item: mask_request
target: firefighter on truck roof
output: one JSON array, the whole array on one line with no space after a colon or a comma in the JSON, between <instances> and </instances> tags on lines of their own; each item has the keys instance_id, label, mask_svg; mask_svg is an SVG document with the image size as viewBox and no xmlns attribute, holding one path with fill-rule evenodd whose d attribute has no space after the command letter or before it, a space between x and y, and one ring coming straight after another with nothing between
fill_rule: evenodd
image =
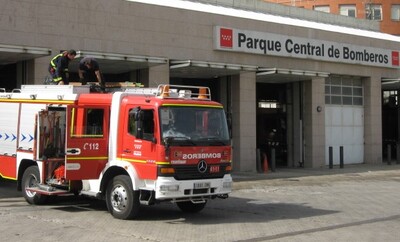
<instances>
[{"instance_id":1,"label":"firefighter on truck roof","mask_svg":"<svg viewBox=\"0 0 400 242\"><path fill-rule=\"evenodd\" d=\"M48 70L52 78L52 84L61 85L65 84L69 84L69 80L68 67L70 62L74 59L76 55L76 51L72 49L71 50L65 51L53 57L50 62Z\"/></svg>"},{"instance_id":2,"label":"firefighter on truck roof","mask_svg":"<svg viewBox=\"0 0 400 242\"><path fill-rule=\"evenodd\" d=\"M79 74L80 82L84 85L88 83L89 82L98 82L103 92L105 87L104 78L101 71L100 72L100 67L98 61L92 57L84 57L84 58L80 60L78 74Z\"/></svg>"}]
</instances>

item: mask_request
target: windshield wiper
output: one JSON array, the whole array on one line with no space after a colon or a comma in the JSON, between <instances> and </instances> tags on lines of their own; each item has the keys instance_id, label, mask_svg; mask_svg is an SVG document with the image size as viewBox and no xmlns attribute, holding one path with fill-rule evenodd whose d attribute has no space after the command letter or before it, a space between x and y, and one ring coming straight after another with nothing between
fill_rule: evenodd
<instances>
[{"instance_id":1,"label":"windshield wiper","mask_svg":"<svg viewBox=\"0 0 400 242\"><path fill-rule=\"evenodd\" d=\"M214 136L211 136L207 137L199 139L199 141L203 141L202 142L206 141L210 142L210 145L216 145L223 146L227 145L225 141L220 140L219 137Z\"/></svg>"},{"instance_id":2,"label":"windshield wiper","mask_svg":"<svg viewBox=\"0 0 400 242\"><path fill-rule=\"evenodd\" d=\"M196 143L191 140L190 138L186 137L177 137L169 136L164 138L164 143L168 146L172 145L171 144L171 143L175 143L179 145L191 145L196 146Z\"/></svg>"}]
</instances>

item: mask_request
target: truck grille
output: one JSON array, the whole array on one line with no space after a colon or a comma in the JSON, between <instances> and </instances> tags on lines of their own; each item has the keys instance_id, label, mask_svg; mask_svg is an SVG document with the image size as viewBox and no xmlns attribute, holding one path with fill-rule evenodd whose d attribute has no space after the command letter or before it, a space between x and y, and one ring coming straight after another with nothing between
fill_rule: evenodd
<instances>
[{"instance_id":1,"label":"truck grille","mask_svg":"<svg viewBox=\"0 0 400 242\"><path fill-rule=\"evenodd\" d=\"M225 175L225 174L230 173L226 171L226 167L230 164L220 164L218 165L211 165L214 166L219 166L219 171L217 172L210 172L210 168L211 166L209 165L204 173L199 172L197 165L182 165L170 166L175 169L175 173L170 175L171 176L172 176L177 180L204 179L221 178ZM167 176L164 174L160 175L160 171L159 173L160 176ZM161 167L167 167L162 165L159 169L159 171Z\"/></svg>"}]
</instances>

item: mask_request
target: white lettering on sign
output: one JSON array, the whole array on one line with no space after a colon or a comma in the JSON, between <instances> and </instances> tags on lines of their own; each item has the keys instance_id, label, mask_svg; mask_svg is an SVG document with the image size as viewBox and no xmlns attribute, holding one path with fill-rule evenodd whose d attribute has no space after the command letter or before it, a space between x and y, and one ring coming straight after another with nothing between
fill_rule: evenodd
<instances>
[{"instance_id":1,"label":"white lettering on sign","mask_svg":"<svg viewBox=\"0 0 400 242\"><path fill-rule=\"evenodd\" d=\"M216 158L221 158L221 153L196 153L192 154L183 154L182 158L185 159L199 159Z\"/></svg>"},{"instance_id":2,"label":"white lettering on sign","mask_svg":"<svg viewBox=\"0 0 400 242\"><path fill-rule=\"evenodd\" d=\"M85 143L83 147L84 150L99 150L100 148L100 147L99 143Z\"/></svg>"},{"instance_id":3,"label":"white lettering on sign","mask_svg":"<svg viewBox=\"0 0 400 242\"><path fill-rule=\"evenodd\" d=\"M79 163L67 163L66 166L66 170L80 170L81 167Z\"/></svg>"},{"instance_id":4,"label":"white lettering on sign","mask_svg":"<svg viewBox=\"0 0 400 242\"><path fill-rule=\"evenodd\" d=\"M261 32L214 26L214 49L219 50L251 53L258 54L287 57L328 61L335 62L394 68L399 68L399 51L363 46L341 43L330 41L311 39Z\"/></svg>"},{"instance_id":5,"label":"white lettering on sign","mask_svg":"<svg viewBox=\"0 0 400 242\"><path fill-rule=\"evenodd\" d=\"M142 145L136 144L134 144L134 148L137 149L141 149Z\"/></svg>"},{"instance_id":6,"label":"white lettering on sign","mask_svg":"<svg viewBox=\"0 0 400 242\"><path fill-rule=\"evenodd\" d=\"M186 164L186 160L171 160L171 164Z\"/></svg>"}]
</instances>

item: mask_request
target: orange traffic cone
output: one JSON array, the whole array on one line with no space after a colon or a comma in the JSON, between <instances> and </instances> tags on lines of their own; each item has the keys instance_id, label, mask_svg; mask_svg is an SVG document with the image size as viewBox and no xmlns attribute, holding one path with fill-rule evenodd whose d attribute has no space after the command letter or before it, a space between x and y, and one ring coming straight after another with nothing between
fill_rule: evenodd
<instances>
[{"instance_id":1,"label":"orange traffic cone","mask_svg":"<svg viewBox=\"0 0 400 242\"><path fill-rule=\"evenodd\" d=\"M267 173L269 168L268 167L268 159L266 153L263 153L263 169L264 173Z\"/></svg>"}]
</instances>

